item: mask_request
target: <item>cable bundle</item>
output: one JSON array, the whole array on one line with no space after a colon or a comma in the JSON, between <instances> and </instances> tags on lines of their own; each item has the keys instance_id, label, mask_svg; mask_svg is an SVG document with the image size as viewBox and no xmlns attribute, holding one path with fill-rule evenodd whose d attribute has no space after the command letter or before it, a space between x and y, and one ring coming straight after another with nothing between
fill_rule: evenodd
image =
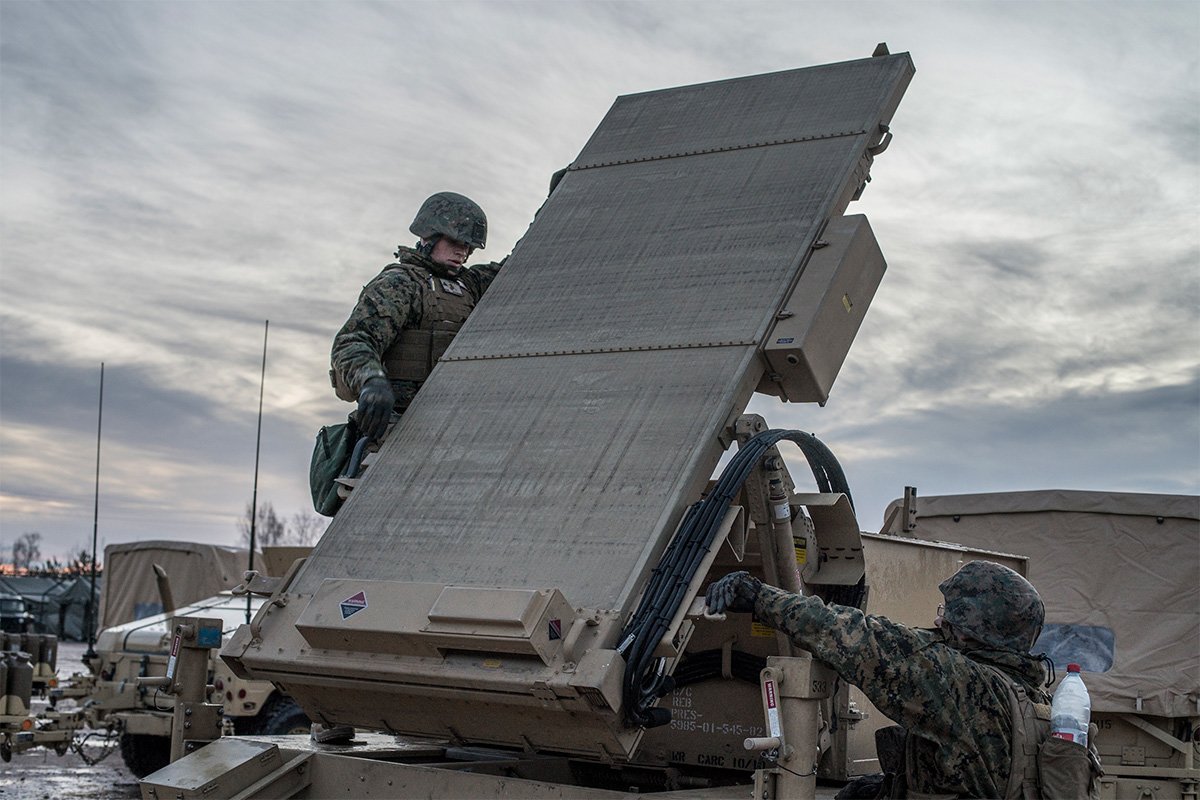
<instances>
[{"instance_id":1,"label":"cable bundle","mask_svg":"<svg viewBox=\"0 0 1200 800\"><path fill-rule=\"evenodd\" d=\"M634 615L623 631L618 649L626 661L623 692L626 720L629 725L656 727L670 722L670 710L651 707L659 698L674 689L675 681L665 674L665 659L660 659L657 668L653 667L653 651L668 629L702 560L711 548L717 532L733 500L766 452L779 441L786 439L796 443L805 455L821 493L839 492L851 497L843 472L834 455L814 436L797 430L767 430L748 440L733 457L708 495L688 508L678 532L654 569Z\"/></svg>"},{"instance_id":2,"label":"cable bundle","mask_svg":"<svg viewBox=\"0 0 1200 800\"><path fill-rule=\"evenodd\" d=\"M679 688L713 678L722 677L723 653L719 648L688 654L676 668L673 675L675 686ZM730 675L734 679L757 685L760 681L760 673L767 666L766 658L739 650L732 650L730 656Z\"/></svg>"}]
</instances>

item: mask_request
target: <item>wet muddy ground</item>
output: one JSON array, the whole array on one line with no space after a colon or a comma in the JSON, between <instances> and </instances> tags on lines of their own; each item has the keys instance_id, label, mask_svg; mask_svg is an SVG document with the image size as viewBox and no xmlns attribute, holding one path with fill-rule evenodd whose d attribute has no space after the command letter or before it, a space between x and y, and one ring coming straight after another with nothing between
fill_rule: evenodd
<instances>
[{"instance_id":1,"label":"wet muddy ground","mask_svg":"<svg viewBox=\"0 0 1200 800\"><path fill-rule=\"evenodd\" d=\"M83 748L83 756L73 751L59 757L52 749L40 747L14 754L10 763L0 762L0 800L57 800L61 798L72 800L118 800L141 797L137 781L125 766L116 747L107 748L102 743L102 736L98 735L90 738ZM81 658L87 647L83 643L63 642L59 644L58 675L63 680L73 672L83 670ZM34 701L34 711L45 708L45 701Z\"/></svg>"},{"instance_id":2,"label":"wet muddy ground","mask_svg":"<svg viewBox=\"0 0 1200 800\"><path fill-rule=\"evenodd\" d=\"M38 748L13 756L11 763L0 763L0 797L4 800L56 800L63 798L94 800L117 800L121 798L139 798L140 793L136 779L125 767L118 752L95 765L89 765L78 755L73 752L59 758L52 750Z\"/></svg>"}]
</instances>

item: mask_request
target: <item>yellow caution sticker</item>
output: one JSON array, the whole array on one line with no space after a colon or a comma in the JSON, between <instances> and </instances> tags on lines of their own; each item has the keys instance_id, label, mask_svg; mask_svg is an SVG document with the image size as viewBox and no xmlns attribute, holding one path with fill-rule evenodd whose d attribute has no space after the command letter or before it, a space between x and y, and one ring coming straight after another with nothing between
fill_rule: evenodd
<instances>
[{"instance_id":1,"label":"yellow caution sticker","mask_svg":"<svg viewBox=\"0 0 1200 800\"><path fill-rule=\"evenodd\" d=\"M796 564L801 565L805 565L807 561L807 552L806 547L795 547Z\"/></svg>"},{"instance_id":2,"label":"yellow caution sticker","mask_svg":"<svg viewBox=\"0 0 1200 800\"><path fill-rule=\"evenodd\" d=\"M770 627L757 622L752 622L751 632L753 637L774 637L775 631Z\"/></svg>"},{"instance_id":3,"label":"yellow caution sticker","mask_svg":"<svg viewBox=\"0 0 1200 800\"><path fill-rule=\"evenodd\" d=\"M481 666L485 668L494 669L502 667L502 661L499 659L486 659L482 661Z\"/></svg>"}]
</instances>

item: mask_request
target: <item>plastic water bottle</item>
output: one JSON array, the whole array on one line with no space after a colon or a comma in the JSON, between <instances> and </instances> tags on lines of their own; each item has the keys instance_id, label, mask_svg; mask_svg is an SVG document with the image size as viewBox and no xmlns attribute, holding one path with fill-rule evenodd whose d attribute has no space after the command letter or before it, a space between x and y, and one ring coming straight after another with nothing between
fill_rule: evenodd
<instances>
[{"instance_id":1,"label":"plastic water bottle","mask_svg":"<svg viewBox=\"0 0 1200 800\"><path fill-rule=\"evenodd\" d=\"M1054 693L1051 706L1051 736L1074 742L1086 747L1090 714L1090 697L1080 674L1080 665L1072 663L1067 665L1067 674L1062 680Z\"/></svg>"}]
</instances>

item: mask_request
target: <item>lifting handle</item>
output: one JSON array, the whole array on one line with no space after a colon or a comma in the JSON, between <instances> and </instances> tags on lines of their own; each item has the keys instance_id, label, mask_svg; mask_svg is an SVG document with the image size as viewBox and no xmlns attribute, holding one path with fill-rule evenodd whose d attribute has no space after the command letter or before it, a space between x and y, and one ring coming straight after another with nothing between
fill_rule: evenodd
<instances>
[{"instance_id":1,"label":"lifting handle","mask_svg":"<svg viewBox=\"0 0 1200 800\"><path fill-rule=\"evenodd\" d=\"M775 750L781 748L783 743L781 738L776 735L771 737L756 737L746 738L743 743L746 750L753 751L762 751Z\"/></svg>"}]
</instances>

